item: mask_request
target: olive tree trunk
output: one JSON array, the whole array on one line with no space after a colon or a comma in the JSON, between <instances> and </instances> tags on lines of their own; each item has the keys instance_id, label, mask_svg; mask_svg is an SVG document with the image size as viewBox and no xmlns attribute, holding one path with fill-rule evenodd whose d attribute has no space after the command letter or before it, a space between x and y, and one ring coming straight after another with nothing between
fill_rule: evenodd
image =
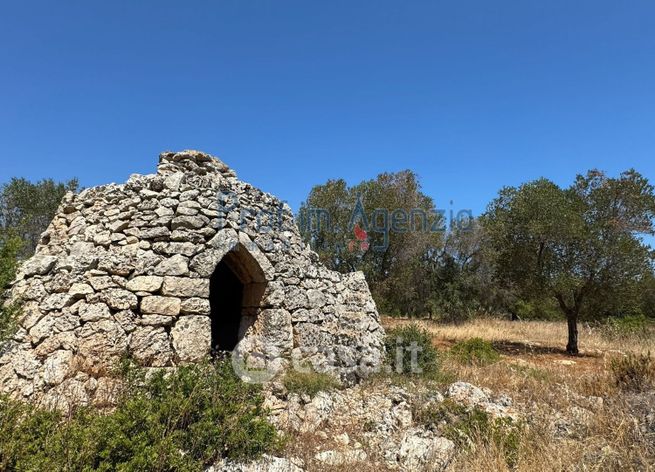
<instances>
[{"instance_id":1,"label":"olive tree trunk","mask_svg":"<svg viewBox=\"0 0 655 472\"><path fill-rule=\"evenodd\" d=\"M564 296L560 293L556 293L555 296L560 306L560 308L565 315L567 320L568 332L568 342L566 348L567 353L571 355L576 355L579 353L578 344L578 328L577 324L583 297L581 292L574 295L574 306L568 306L565 301Z\"/></svg>"},{"instance_id":2,"label":"olive tree trunk","mask_svg":"<svg viewBox=\"0 0 655 472\"><path fill-rule=\"evenodd\" d=\"M579 353L578 344L578 340L577 313L567 313L568 337L568 341L566 349L567 353L571 355L576 355Z\"/></svg>"}]
</instances>

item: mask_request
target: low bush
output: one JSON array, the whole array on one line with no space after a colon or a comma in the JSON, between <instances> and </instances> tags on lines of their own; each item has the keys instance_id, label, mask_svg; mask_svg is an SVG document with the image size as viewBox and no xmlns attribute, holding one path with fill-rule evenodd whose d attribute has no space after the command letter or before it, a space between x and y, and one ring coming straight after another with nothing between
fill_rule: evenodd
<instances>
[{"instance_id":1,"label":"low bush","mask_svg":"<svg viewBox=\"0 0 655 472\"><path fill-rule=\"evenodd\" d=\"M81 408L65 416L57 412L43 410L6 399L0 400L0 470L32 471L37 470L104 470L201 471L223 456L232 459L250 459L280 447L280 439L275 429L267 420L260 389L239 380L226 360L215 364L183 367L167 374L160 372L127 386L124 397L112 412L104 414L93 408Z\"/></svg>"},{"instance_id":2,"label":"low bush","mask_svg":"<svg viewBox=\"0 0 655 472\"><path fill-rule=\"evenodd\" d=\"M283 382L286 389L291 393L305 394L311 397L315 396L319 392L333 390L340 387L339 381L329 374L311 371L305 372L290 369L285 375Z\"/></svg>"},{"instance_id":3,"label":"low bush","mask_svg":"<svg viewBox=\"0 0 655 472\"><path fill-rule=\"evenodd\" d=\"M456 343L450 350L451 355L460 362L465 364L482 366L491 364L496 362L500 359L500 355L490 342L479 338L472 338L470 339Z\"/></svg>"},{"instance_id":4,"label":"low bush","mask_svg":"<svg viewBox=\"0 0 655 472\"><path fill-rule=\"evenodd\" d=\"M655 361L649 352L646 354L636 354L630 353L623 357L611 359L610 368L611 373L617 386L623 390L642 391L655 386Z\"/></svg>"},{"instance_id":5,"label":"low bush","mask_svg":"<svg viewBox=\"0 0 655 472\"><path fill-rule=\"evenodd\" d=\"M414 324L404 326L387 330L385 341L385 346L387 359L387 366L394 372L398 374L417 375L431 375L438 372L438 353L432 344L431 336L427 331Z\"/></svg>"},{"instance_id":6,"label":"low bush","mask_svg":"<svg viewBox=\"0 0 655 472\"><path fill-rule=\"evenodd\" d=\"M547 299L523 300L518 300L513 304L512 309L513 313L521 320L542 320L557 321L561 320L561 313L558 306L551 299L545 298Z\"/></svg>"},{"instance_id":7,"label":"low bush","mask_svg":"<svg viewBox=\"0 0 655 472\"><path fill-rule=\"evenodd\" d=\"M449 285L428 301L428 307L433 318L442 323L463 323L474 318L477 313L482 309L479 303L468 295L469 292L465 292L455 284L455 286Z\"/></svg>"},{"instance_id":8,"label":"low bush","mask_svg":"<svg viewBox=\"0 0 655 472\"><path fill-rule=\"evenodd\" d=\"M608 318L606 322L602 325L601 330L604 337L611 339L620 339L634 337L645 337L649 336L650 332L649 328L650 324L648 319L642 314L638 314L636 315L629 315L621 317L614 317Z\"/></svg>"}]
</instances>

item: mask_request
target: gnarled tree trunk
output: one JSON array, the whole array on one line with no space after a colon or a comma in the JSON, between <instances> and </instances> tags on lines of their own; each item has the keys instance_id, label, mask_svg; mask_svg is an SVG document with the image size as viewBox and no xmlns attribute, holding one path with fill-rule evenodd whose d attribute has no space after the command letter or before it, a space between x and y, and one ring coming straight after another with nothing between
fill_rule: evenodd
<instances>
[{"instance_id":1,"label":"gnarled tree trunk","mask_svg":"<svg viewBox=\"0 0 655 472\"><path fill-rule=\"evenodd\" d=\"M578 344L577 313L567 313L568 337L568 341L566 349L567 353L572 355L576 355L579 353Z\"/></svg>"},{"instance_id":2,"label":"gnarled tree trunk","mask_svg":"<svg viewBox=\"0 0 655 472\"><path fill-rule=\"evenodd\" d=\"M576 355L579 353L578 344L578 329L577 324L583 298L582 293L578 293L574 294L574 304L572 307L567 305L563 295L557 292L555 296L559 304L562 311L566 316L568 329L568 342L566 348L567 353L571 355Z\"/></svg>"}]
</instances>

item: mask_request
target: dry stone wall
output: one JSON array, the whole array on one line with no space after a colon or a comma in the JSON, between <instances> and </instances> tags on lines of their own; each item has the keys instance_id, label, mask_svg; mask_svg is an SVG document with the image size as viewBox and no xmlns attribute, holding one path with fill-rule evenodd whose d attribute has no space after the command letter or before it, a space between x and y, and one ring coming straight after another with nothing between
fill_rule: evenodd
<instances>
[{"instance_id":1,"label":"dry stone wall","mask_svg":"<svg viewBox=\"0 0 655 472\"><path fill-rule=\"evenodd\" d=\"M10 300L24 303L17 334L0 352L0 390L13 396L61 408L71 404L110 402L116 385L111 372L119 359L127 355L146 366L159 368L200 361L210 356L213 330L221 330L220 307L214 296L222 287L212 285L212 277L219 263L225 263L244 286L235 365L250 375L255 367L273 373L291 364L329 372L350 383L381 363L384 333L363 273L340 274L326 269L301 239L290 208L278 199L238 180L235 173L217 158L195 151L161 153L156 175L134 175L123 185L110 184L66 195L48 230L43 234L35 255L23 264L10 292Z\"/></svg>"}]
</instances>

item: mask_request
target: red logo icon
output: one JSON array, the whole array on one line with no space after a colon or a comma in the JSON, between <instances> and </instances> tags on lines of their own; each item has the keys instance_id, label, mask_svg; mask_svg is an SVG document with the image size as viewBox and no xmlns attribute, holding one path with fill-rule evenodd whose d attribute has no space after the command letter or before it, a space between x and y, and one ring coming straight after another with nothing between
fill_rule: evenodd
<instances>
[{"instance_id":1,"label":"red logo icon","mask_svg":"<svg viewBox=\"0 0 655 472\"><path fill-rule=\"evenodd\" d=\"M365 251L369 249L368 234L364 229L359 226L358 222L354 227L354 234L356 239L349 242L348 247L349 251L352 252L356 251L358 249L362 251Z\"/></svg>"}]
</instances>

